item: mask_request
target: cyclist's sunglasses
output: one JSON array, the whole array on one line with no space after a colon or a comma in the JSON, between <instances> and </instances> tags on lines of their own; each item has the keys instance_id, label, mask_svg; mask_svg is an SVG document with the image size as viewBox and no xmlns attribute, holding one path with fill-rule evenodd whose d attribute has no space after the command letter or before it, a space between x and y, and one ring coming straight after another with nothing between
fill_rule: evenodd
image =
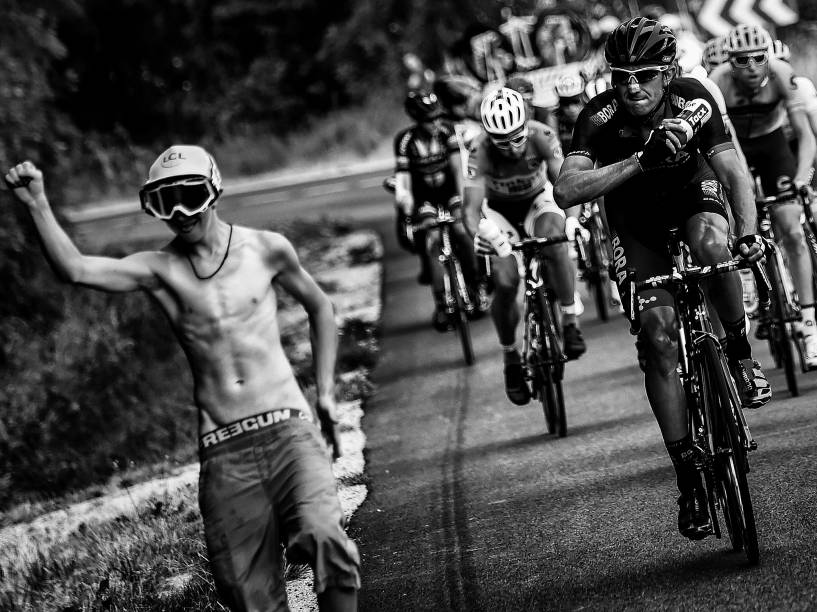
<instances>
[{"instance_id":1,"label":"cyclist's sunglasses","mask_svg":"<svg viewBox=\"0 0 817 612\"><path fill-rule=\"evenodd\" d=\"M734 56L730 56L729 61L734 67L743 68L748 67L750 63L756 66L768 63L769 55L766 51L753 54Z\"/></svg>"},{"instance_id":2,"label":"cyclist's sunglasses","mask_svg":"<svg viewBox=\"0 0 817 612\"><path fill-rule=\"evenodd\" d=\"M521 147L527 141L528 135L528 130L526 126L522 131L511 137L504 138L490 137L492 143L500 150L509 150Z\"/></svg>"},{"instance_id":3,"label":"cyclist's sunglasses","mask_svg":"<svg viewBox=\"0 0 817 612\"><path fill-rule=\"evenodd\" d=\"M193 177L142 189L139 194L143 210L149 214L163 220L170 220L177 211L187 216L193 216L206 210L215 200L218 195L211 183L205 178Z\"/></svg>"},{"instance_id":4,"label":"cyclist's sunglasses","mask_svg":"<svg viewBox=\"0 0 817 612\"><path fill-rule=\"evenodd\" d=\"M628 85L633 78L639 84L643 84L654 80L671 67L668 66L655 66L651 67L640 68L632 70L616 67L611 67L611 83L614 85Z\"/></svg>"}]
</instances>

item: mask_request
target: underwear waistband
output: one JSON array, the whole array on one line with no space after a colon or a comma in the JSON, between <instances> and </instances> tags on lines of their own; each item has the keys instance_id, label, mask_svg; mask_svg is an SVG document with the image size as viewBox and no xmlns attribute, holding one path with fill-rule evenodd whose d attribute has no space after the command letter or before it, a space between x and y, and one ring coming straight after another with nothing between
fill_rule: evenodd
<instances>
[{"instance_id":1,"label":"underwear waistband","mask_svg":"<svg viewBox=\"0 0 817 612\"><path fill-rule=\"evenodd\" d=\"M266 411L258 414L240 419L211 431L200 437L199 443L200 449L207 449L246 433L253 432L290 419L306 420L312 422L313 418L310 411L297 408L286 408Z\"/></svg>"}]
</instances>

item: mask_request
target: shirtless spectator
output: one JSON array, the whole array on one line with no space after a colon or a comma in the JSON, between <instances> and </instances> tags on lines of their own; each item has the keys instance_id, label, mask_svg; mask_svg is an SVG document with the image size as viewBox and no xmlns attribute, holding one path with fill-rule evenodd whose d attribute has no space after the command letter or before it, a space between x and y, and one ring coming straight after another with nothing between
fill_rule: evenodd
<instances>
[{"instance_id":1,"label":"shirtless spectator","mask_svg":"<svg viewBox=\"0 0 817 612\"><path fill-rule=\"evenodd\" d=\"M193 374L195 403L198 408L201 464L199 498L211 568L221 601L233 610L287 610L281 545L286 545L288 560L312 565L320 610L355 610L360 583L358 550L347 536L324 436L336 446L334 379L337 339L332 303L300 265L293 246L280 234L227 224L218 217L215 205L222 191L221 178L213 158L199 146L171 146L152 165L140 198L145 212L165 222L176 237L160 250L138 252L120 259L82 254L55 219L45 193L42 173L30 160L12 167L4 177L17 198L26 205L53 269L63 281L109 292L145 291L160 305L185 353ZM317 386L317 411L312 410L297 383L281 345L276 314L276 287L282 288L302 304L309 316Z\"/></svg>"}]
</instances>

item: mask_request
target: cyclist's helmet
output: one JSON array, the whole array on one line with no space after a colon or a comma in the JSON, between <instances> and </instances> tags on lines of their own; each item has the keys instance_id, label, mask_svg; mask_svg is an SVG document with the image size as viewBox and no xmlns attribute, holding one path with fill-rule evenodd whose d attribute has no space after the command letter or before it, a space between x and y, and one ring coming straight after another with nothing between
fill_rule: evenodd
<instances>
[{"instance_id":1,"label":"cyclist's helmet","mask_svg":"<svg viewBox=\"0 0 817 612\"><path fill-rule=\"evenodd\" d=\"M525 77L516 75L508 79L505 85L506 88L513 90L519 93L524 100L531 101L534 95L534 87L531 81Z\"/></svg>"},{"instance_id":2,"label":"cyclist's helmet","mask_svg":"<svg viewBox=\"0 0 817 612\"><path fill-rule=\"evenodd\" d=\"M575 74L565 74L558 78L555 83L555 91L560 100L574 100L578 98L583 98L585 94L585 82L581 75Z\"/></svg>"},{"instance_id":3,"label":"cyclist's helmet","mask_svg":"<svg viewBox=\"0 0 817 612\"><path fill-rule=\"evenodd\" d=\"M782 41L778 39L773 41L773 53L774 57L778 59L786 62L790 62L791 54L790 49L788 45Z\"/></svg>"},{"instance_id":4,"label":"cyclist's helmet","mask_svg":"<svg viewBox=\"0 0 817 612\"><path fill-rule=\"evenodd\" d=\"M188 178L204 178L210 183L217 195L223 193L222 177L214 159L206 150L201 147L192 145L174 145L165 150L155 161L151 166L143 189L147 189L163 183L176 181Z\"/></svg>"},{"instance_id":5,"label":"cyclist's helmet","mask_svg":"<svg viewBox=\"0 0 817 612\"><path fill-rule=\"evenodd\" d=\"M525 126L527 119L527 111L525 102L521 94L505 86L485 96L483 100L480 109L481 120L484 128L489 135L503 137L516 133Z\"/></svg>"},{"instance_id":6,"label":"cyclist's helmet","mask_svg":"<svg viewBox=\"0 0 817 612\"><path fill-rule=\"evenodd\" d=\"M407 95L404 104L405 111L414 121L423 122L431 121L443 115L444 111L437 97L434 93L421 90L410 90Z\"/></svg>"},{"instance_id":7,"label":"cyclist's helmet","mask_svg":"<svg viewBox=\"0 0 817 612\"><path fill-rule=\"evenodd\" d=\"M636 17L620 24L610 35L605 44L605 59L612 66L630 66L663 65L668 66L673 63L676 53L676 37L668 27L655 20L642 17Z\"/></svg>"},{"instance_id":8,"label":"cyclist's helmet","mask_svg":"<svg viewBox=\"0 0 817 612\"><path fill-rule=\"evenodd\" d=\"M702 64L708 73L717 66L722 64L728 61L728 54L725 48L726 38L725 36L710 38L706 43L703 51Z\"/></svg>"},{"instance_id":9,"label":"cyclist's helmet","mask_svg":"<svg viewBox=\"0 0 817 612\"><path fill-rule=\"evenodd\" d=\"M728 55L732 55L747 52L763 50L768 51L772 45L772 40L768 31L759 25L739 24L732 29L726 36L725 49Z\"/></svg>"}]
</instances>

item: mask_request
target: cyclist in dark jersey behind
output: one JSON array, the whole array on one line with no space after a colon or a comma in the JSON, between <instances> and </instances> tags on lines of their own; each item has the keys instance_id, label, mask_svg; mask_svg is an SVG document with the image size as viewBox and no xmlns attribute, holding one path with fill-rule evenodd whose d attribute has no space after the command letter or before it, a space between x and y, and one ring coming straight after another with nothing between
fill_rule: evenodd
<instances>
[{"instance_id":1,"label":"cyclist in dark jersey behind","mask_svg":"<svg viewBox=\"0 0 817 612\"><path fill-rule=\"evenodd\" d=\"M697 263L710 264L731 259L726 237L729 229L721 184L726 188L735 216L738 255L755 261L762 256L761 240L756 234L756 215L750 176L738 159L719 112L711 112L711 118L694 134L676 116L689 101L702 98L714 110L717 103L697 80L671 77L677 42L669 27L639 16L619 25L606 41L605 56L612 69L613 88L593 98L578 118L571 147L554 188L556 201L563 209L604 194L607 213L613 235L615 267L623 297L630 289L623 284L628 266L636 269L638 280L670 271L671 263L667 248L668 228L680 227ZM688 427L684 392L678 374L678 335L672 295L664 289L643 291L638 297L642 327L637 342L639 362L645 373L646 392L677 474L677 484L680 491L678 525L682 534L696 540L712 533L706 498L695 462L696 455ZM726 354L745 407L757 407L769 401L771 390L752 353L746 334L740 281L736 273L712 280L708 291L727 332Z\"/></svg>"},{"instance_id":2,"label":"cyclist in dark jersey behind","mask_svg":"<svg viewBox=\"0 0 817 612\"><path fill-rule=\"evenodd\" d=\"M443 110L434 94L422 91L409 91L405 101L406 112L418 123L399 132L396 137L394 147L396 161L395 180L395 204L409 224L422 224L436 219L439 207L445 209L457 218L461 213L462 175L462 163L459 145L452 124L442 119ZM477 268L472 241L461 224L451 225L451 235L461 261L466 280L473 289L480 312L487 310L487 296L483 285L477 282ZM435 306L431 324L439 331L447 331L450 319L445 311L443 281L443 273L440 261L431 255L430 260L431 283ZM429 230L419 235L416 248L428 255L438 251L439 231Z\"/></svg>"}]
</instances>

